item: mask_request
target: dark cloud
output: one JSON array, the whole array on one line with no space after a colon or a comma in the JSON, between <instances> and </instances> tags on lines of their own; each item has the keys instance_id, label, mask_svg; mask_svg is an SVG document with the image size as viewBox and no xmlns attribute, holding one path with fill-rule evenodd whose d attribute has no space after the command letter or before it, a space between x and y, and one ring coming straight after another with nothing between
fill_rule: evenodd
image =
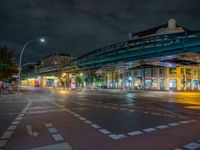
<instances>
[{"instance_id":1,"label":"dark cloud","mask_svg":"<svg viewBox=\"0 0 200 150\"><path fill-rule=\"evenodd\" d=\"M41 45L36 42L28 46L24 54L24 62L39 60L42 57L51 53L60 52L73 53L76 55L80 55L87 52L112 43L120 41L127 40L128 36L128 32L132 31L135 32L165 23L169 18L175 18L179 24L195 30L199 29L200 25L200 4L199 0L181 0L177 1L171 0L97 0L2 0L0 7L0 16L1 20L0 25L0 45L8 45L8 47L16 51L17 55L18 56L22 46L26 41L43 36L47 37L47 42L45 45Z\"/></svg>"}]
</instances>

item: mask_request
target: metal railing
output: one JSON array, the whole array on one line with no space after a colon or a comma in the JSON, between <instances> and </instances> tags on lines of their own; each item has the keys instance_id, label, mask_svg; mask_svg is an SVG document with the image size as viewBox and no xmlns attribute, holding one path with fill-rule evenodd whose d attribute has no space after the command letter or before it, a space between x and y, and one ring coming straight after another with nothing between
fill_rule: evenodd
<instances>
[{"instance_id":1,"label":"metal railing","mask_svg":"<svg viewBox=\"0 0 200 150\"><path fill-rule=\"evenodd\" d=\"M194 31L190 32L185 32L169 34L157 35L148 37L140 38L134 40L130 40L122 42L115 43L111 45L104 47L98 49L83 55L74 60L71 64L58 66L56 67L44 68L32 73L24 74L24 76L34 74L38 74L57 71L61 70L65 68L75 68L86 67L90 68L91 66L95 67L99 67L108 63L116 62L125 60L127 61L132 60L145 59L158 56L162 55L160 53L164 52L168 55L167 51L172 54L174 54L173 49L178 50L177 54L181 52L183 53L188 51L180 51L180 49L185 49L189 47L200 46L200 31Z\"/></svg>"}]
</instances>

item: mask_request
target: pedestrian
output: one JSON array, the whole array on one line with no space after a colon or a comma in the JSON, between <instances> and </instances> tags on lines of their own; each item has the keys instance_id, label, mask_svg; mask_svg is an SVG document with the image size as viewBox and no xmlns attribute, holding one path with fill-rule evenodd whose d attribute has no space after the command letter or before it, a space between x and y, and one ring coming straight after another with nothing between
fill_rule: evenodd
<instances>
[{"instance_id":1,"label":"pedestrian","mask_svg":"<svg viewBox=\"0 0 200 150\"><path fill-rule=\"evenodd\" d=\"M3 93L3 83L4 82L0 81L0 93Z\"/></svg>"}]
</instances>

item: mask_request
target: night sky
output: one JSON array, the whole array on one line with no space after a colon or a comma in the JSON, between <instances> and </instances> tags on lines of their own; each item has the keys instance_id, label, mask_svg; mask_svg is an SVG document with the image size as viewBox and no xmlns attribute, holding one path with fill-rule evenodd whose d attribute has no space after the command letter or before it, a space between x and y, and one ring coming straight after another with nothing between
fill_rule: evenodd
<instances>
[{"instance_id":1,"label":"night sky","mask_svg":"<svg viewBox=\"0 0 200 150\"><path fill-rule=\"evenodd\" d=\"M123 41L128 39L128 31L136 32L166 23L168 19L173 18L177 20L177 23L194 30L200 29L200 0L1 0L0 7L0 46L5 46L6 44L8 48L16 52L16 60L23 45L29 40L37 38L41 36L46 37L47 43L42 45L36 42L35 42L28 46L24 54L23 62L37 61L44 56L57 52L64 53L72 53L77 56L93 50L116 42Z\"/></svg>"}]
</instances>

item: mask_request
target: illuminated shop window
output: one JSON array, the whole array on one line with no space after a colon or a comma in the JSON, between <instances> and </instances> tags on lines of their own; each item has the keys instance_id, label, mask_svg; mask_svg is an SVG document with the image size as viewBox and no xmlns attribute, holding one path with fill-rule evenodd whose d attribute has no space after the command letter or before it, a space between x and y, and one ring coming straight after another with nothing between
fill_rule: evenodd
<instances>
[{"instance_id":1,"label":"illuminated shop window","mask_svg":"<svg viewBox=\"0 0 200 150\"><path fill-rule=\"evenodd\" d=\"M169 83L170 90L176 90L177 84L177 80L175 79L171 79L170 78Z\"/></svg>"}]
</instances>

